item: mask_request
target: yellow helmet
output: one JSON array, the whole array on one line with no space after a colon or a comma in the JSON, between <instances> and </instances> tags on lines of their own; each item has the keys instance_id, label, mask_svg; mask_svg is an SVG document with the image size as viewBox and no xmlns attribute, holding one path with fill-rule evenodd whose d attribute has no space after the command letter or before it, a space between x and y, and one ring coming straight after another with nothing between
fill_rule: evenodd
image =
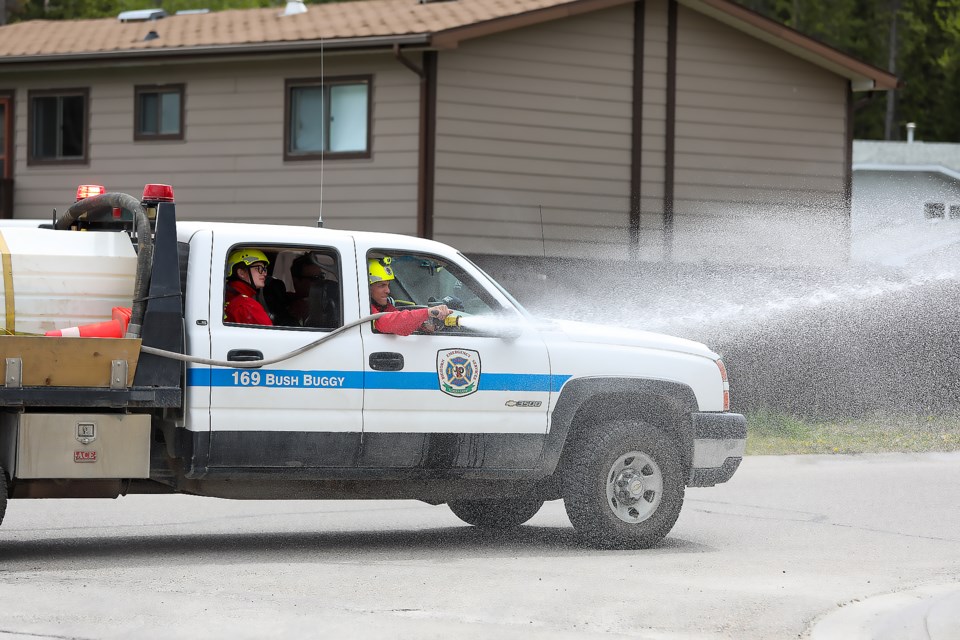
<instances>
[{"instance_id":1,"label":"yellow helmet","mask_svg":"<svg viewBox=\"0 0 960 640\"><path fill-rule=\"evenodd\" d=\"M382 281L393 281L395 278L392 268L389 266L392 260L388 255L380 260L372 259L368 259L368 278L369 284Z\"/></svg>"},{"instance_id":2,"label":"yellow helmet","mask_svg":"<svg viewBox=\"0 0 960 640\"><path fill-rule=\"evenodd\" d=\"M269 265L269 261L265 254L260 250L248 248L245 248L236 250L229 255L227 266L229 276L233 275L236 267L242 264L243 266L248 267L260 262Z\"/></svg>"}]
</instances>

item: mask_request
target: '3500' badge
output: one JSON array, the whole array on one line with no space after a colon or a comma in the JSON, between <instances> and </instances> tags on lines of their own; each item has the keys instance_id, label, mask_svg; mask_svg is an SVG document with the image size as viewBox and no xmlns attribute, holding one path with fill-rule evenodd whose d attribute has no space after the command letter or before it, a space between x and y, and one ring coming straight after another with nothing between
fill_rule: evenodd
<instances>
[{"instance_id":1,"label":"'3500' badge","mask_svg":"<svg viewBox=\"0 0 960 640\"><path fill-rule=\"evenodd\" d=\"M478 390L481 368L479 353L473 350L458 349L439 350L437 358L437 369L439 380L440 390L449 395L459 397L470 395Z\"/></svg>"}]
</instances>

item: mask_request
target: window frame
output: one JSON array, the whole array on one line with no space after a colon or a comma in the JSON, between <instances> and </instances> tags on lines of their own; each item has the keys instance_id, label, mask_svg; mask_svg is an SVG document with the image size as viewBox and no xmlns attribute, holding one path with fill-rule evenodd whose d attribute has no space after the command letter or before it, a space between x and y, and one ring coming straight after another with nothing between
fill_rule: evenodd
<instances>
[{"instance_id":1,"label":"window frame","mask_svg":"<svg viewBox=\"0 0 960 640\"><path fill-rule=\"evenodd\" d=\"M285 80L284 93L284 118L283 153L284 161L316 161L322 159L368 159L372 157L373 74L365 75L339 76L330 78L289 78ZM356 84L365 84L367 88L366 141L364 151L344 151L340 152L328 151L305 153L295 153L291 151L292 139L291 133L292 109L293 104L292 95L294 89L306 87L329 87L339 85L353 85ZM329 144L330 120L324 119L324 141ZM324 94L324 103L329 114L329 91Z\"/></svg>"},{"instance_id":2,"label":"window frame","mask_svg":"<svg viewBox=\"0 0 960 640\"><path fill-rule=\"evenodd\" d=\"M172 84L134 85L134 100L133 137L134 141L183 141L185 137L185 83L170 83ZM180 98L179 109L179 132L174 134L153 134L141 132L140 127L142 110L141 105L141 96L145 94L162 94L164 93L178 93ZM158 110L158 118L163 116Z\"/></svg>"},{"instance_id":3,"label":"window frame","mask_svg":"<svg viewBox=\"0 0 960 640\"><path fill-rule=\"evenodd\" d=\"M277 258L280 253L287 251L301 251L305 253L315 252L325 254L334 258L336 262L336 280L339 290L339 295L341 303L344 298L344 270L343 256L340 248L334 245L260 243L241 242L233 245L226 252L226 259L239 249L254 249L263 251L271 262L268 267L267 278L282 279L276 277ZM221 316L221 325L225 327L259 330L305 331L327 333L338 330L346 324L344 310L341 305L339 312L339 324L336 328L277 324L271 325L257 325L228 322ZM265 299L262 289L257 294L256 299L269 315L271 311ZM225 278L220 304L221 310L225 310L227 289L229 280ZM223 269L226 273L226 262Z\"/></svg>"},{"instance_id":4,"label":"window frame","mask_svg":"<svg viewBox=\"0 0 960 640\"><path fill-rule=\"evenodd\" d=\"M454 259L427 251L413 249L387 248L376 246L368 248L362 264L366 265L370 259L378 259L383 256L390 256L395 260L397 256L413 258L421 260L429 260L440 264L455 278L463 285L472 285L467 287L474 296L487 307L488 311L493 314L501 313L505 311L502 303L484 286L484 282L472 274ZM441 332L433 332L417 330L412 335L438 336L449 336L460 335L474 337L488 337L489 333L481 330L467 329L456 327L447 327ZM413 308L425 306L426 301L409 301L414 303ZM374 323L372 330L376 335L389 335L377 330ZM410 290L400 282L399 287L409 294ZM408 305L395 305L399 311L403 311ZM475 311L468 311L461 309L464 313L475 314ZM395 296L391 291L391 299Z\"/></svg>"},{"instance_id":5,"label":"window frame","mask_svg":"<svg viewBox=\"0 0 960 640\"><path fill-rule=\"evenodd\" d=\"M0 127L4 127L3 136L3 143L0 147L0 158L3 158L2 168L0 168L0 180L7 179L12 179L13 175L14 152L15 148L14 142L15 130L15 92L11 90L0 89L0 99L5 104L6 114L5 118L0 119Z\"/></svg>"},{"instance_id":6,"label":"window frame","mask_svg":"<svg viewBox=\"0 0 960 640\"><path fill-rule=\"evenodd\" d=\"M28 118L27 141L27 166L38 166L85 165L89 164L90 89L86 87L69 88L34 90L29 90L27 97L27 114ZM35 154L34 141L36 124L34 114L34 100L38 98L51 97L64 98L62 97L82 96L84 110L82 132L82 156L78 158L50 158L40 157Z\"/></svg>"}]
</instances>

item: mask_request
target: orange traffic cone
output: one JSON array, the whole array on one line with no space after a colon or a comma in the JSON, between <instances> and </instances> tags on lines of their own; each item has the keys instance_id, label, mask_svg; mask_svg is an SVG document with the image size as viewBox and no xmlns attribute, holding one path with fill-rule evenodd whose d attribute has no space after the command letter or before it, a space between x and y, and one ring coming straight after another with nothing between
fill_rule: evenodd
<instances>
[{"instance_id":1,"label":"orange traffic cone","mask_svg":"<svg viewBox=\"0 0 960 640\"><path fill-rule=\"evenodd\" d=\"M110 320L110 321L67 328L60 330L47 331L44 336L59 337L89 337L112 338L119 338L123 337L125 330L124 323L118 320Z\"/></svg>"},{"instance_id":2,"label":"orange traffic cone","mask_svg":"<svg viewBox=\"0 0 960 640\"><path fill-rule=\"evenodd\" d=\"M118 321L121 325L122 333L125 334L126 332L131 318L132 312L131 308L119 307L113 307L112 312L112 320Z\"/></svg>"}]
</instances>

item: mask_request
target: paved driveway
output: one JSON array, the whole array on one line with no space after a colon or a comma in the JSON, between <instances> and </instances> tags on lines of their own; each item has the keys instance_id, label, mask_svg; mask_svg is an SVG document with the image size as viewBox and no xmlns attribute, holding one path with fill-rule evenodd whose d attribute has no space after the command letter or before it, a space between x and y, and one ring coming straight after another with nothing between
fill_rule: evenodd
<instances>
[{"instance_id":1,"label":"paved driveway","mask_svg":"<svg viewBox=\"0 0 960 640\"><path fill-rule=\"evenodd\" d=\"M550 503L524 528L499 536L462 525L447 509L414 502L238 502L182 496L132 496L113 501L11 501L0 535L0 638L218 638L309 637L476 638L795 638L808 632L814 622L848 604L878 595L960 581L960 454L862 456L748 457L732 482L716 488L690 490L678 524L662 546L651 551L601 552L580 547L559 502Z\"/></svg>"}]
</instances>

